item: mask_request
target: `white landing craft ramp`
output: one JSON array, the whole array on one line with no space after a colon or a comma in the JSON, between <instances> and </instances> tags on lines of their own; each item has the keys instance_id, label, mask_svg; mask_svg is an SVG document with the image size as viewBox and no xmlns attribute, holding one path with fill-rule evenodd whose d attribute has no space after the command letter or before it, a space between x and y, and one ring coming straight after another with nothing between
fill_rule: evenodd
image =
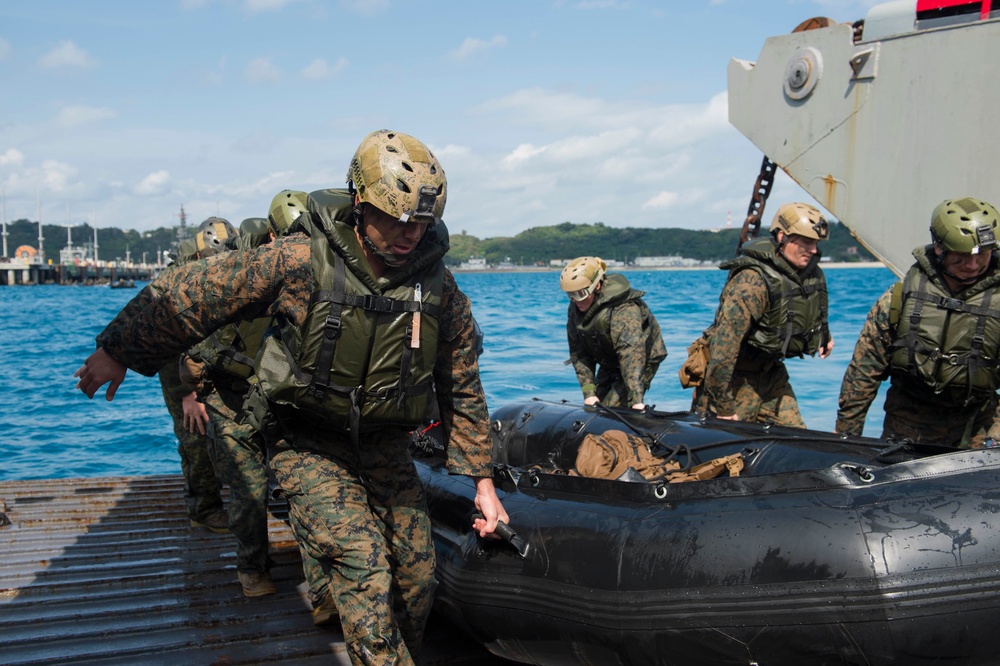
<instances>
[{"instance_id":1,"label":"white landing craft ramp","mask_svg":"<svg viewBox=\"0 0 1000 666\"><path fill-rule=\"evenodd\" d=\"M732 59L728 69L729 119L732 124L852 231L857 238L899 276L912 264L911 249L928 243L931 212L944 199L972 196L1000 206L1000 0L902 0L873 7L865 17L860 39L855 43L853 26L843 24L767 38L756 63Z\"/></svg>"},{"instance_id":2,"label":"white landing craft ramp","mask_svg":"<svg viewBox=\"0 0 1000 666\"><path fill-rule=\"evenodd\" d=\"M298 551L286 521L287 508L284 502L273 502L269 519L270 551L276 565L272 572L280 593L251 600L243 597L236 579L234 537L189 527L182 499L183 481L179 475L0 482L0 664L258 664L350 664L339 628L314 628L306 599ZM509 661L497 659L442 618L432 615L424 647L425 664L511 665Z\"/></svg>"}]
</instances>

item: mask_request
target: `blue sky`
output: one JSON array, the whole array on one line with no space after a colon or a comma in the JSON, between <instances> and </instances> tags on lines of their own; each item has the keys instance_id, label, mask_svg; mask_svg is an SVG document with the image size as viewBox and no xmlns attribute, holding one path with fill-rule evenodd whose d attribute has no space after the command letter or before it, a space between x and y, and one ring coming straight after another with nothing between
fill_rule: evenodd
<instances>
[{"instance_id":1,"label":"blue sky","mask_svg":"<svg viewBox=\"0 0 1000 666\"><path fill-rule=\"evenodd\" d=\"M726 69L731 57L755 61L766 38L789 32L803 20L820 15L847 23L864 17L871 0L580 0L481 2L474 0L210 0L61 2L34 0L0 5L0 186L5 194L6 220L39 218L50 224L83 223L142 230L176 224L182 204L192 225L214 214L234 221L266 214L272 196L284 188L304 190L343 186L347 164L363 135L382 127L410 133L428 144L441 160L450 181L445 219L451 230L490 238L566 221L614 226L714 228L742 223L761 161L761 153L727 123ZM777 181L770 201L810 199L784 176Z\"/></svg>"}]
</instances>

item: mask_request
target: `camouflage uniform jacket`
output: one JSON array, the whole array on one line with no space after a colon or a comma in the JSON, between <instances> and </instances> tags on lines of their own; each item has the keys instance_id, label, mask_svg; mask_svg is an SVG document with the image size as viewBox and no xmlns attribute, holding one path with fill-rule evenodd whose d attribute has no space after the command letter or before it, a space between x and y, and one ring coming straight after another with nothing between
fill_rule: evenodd
<instances>
[{"instance_id":1,"label":"camouflage uniform jacket","mask_svg":"<svg viewBox=\"0 0 1000 666\"><path fill-rule=\"evenodd\" d=\"M745 343L745 339L752 329L754 324L762 318L769 308L768 286L764 278L755 270L738 271L724 286L715 320L709 334L710 356L703 389L714 412L721 416L735 415L735 397L731 388L732 377L738 363L744 364L748 361L755 361L766 354Z\"/></svg>"},{"instance_id":2,"label":"camouflage uniform jacket","mask_svg":"<svg viewBox=\"0 0 1000 666\"><path fill-rule=\"evenodd\" d=\"M609 307L609 330L600 332L607 338L604 346L613 346L617 358L597 358L590 353L582 339L578 324L582 316L575 304L570 303L567 327L568 344L573 367L585 398L596 395L596 371L598 363L617 368L628 391L628 405L644 402L645 386L643 375L648 364L661 362L668 355L659 325L650 312L647 327L643 310L649 310L640 299L630 299L617 305L608 305L601 302L602 290L592 305L593 314L588 310L587 315L595 316L598 310Z\"/></svg>"},{"instance_id":3,"label":"camouflage uniform jacket","mask_svg":"<svg viewBox=\"0 0 1000 666\"><path fill-rule=\"evenodd\" d=\"M228 252L209 266L198 262L163 275L143 289L97 337L97 344L118 361L141 374L153 375L160 367L226 323L266 316L281 316L294 325L302 325L312 296L311 240L304 234L294 234L253 250ZM489 416L479 375L471 303L458 288L451 272L446 270L437 360L433 372L442 425L448 435L448 470L453 473L474 476L490 476L493 450L488 432ZM355 248L356 256L363 256L359 242Z\"/></svg>"}]
</instances>

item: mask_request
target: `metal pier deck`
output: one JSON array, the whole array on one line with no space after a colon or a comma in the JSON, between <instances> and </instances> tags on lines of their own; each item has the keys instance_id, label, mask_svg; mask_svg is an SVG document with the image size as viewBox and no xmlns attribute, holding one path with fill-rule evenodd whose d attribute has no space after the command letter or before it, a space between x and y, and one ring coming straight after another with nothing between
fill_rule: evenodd
<instances>
[{"instance_id":1,"label":"metal pier deck","mask_svg":"<svg viewBox=\"0 0 1000 666\"><path fill-rule=\"evenodd\" d=\"M0 664L246 664L250 663L349 664L340 630L312 626L298 551L286 521L287 508L283 501L272 503L269 523L271 556L277 563L272 573L280 593L252 600L243 597L236 579L234 537L190 527L182 500L183 480L179 475L0 482ZM432 616L424 647L424 664L512 664L494 657L443 618Z\"/></svg>"}]
</instances>

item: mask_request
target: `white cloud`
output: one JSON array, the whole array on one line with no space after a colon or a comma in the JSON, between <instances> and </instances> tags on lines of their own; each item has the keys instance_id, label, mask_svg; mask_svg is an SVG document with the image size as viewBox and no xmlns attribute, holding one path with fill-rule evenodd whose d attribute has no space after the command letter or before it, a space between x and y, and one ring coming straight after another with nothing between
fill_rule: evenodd
<instances>
[{"instance_id":1,"label":"white cloud","mask_svg":"<svg viewBox=\"0 0 1000 666\"><path fill-rule=\"evenodd\" d=\"M281 71L277 66L273 64L270 58L261 57L253 60L248 64L244 72L246 77L250 81L259 83L276 82L281 79Z\"/></svg>"},{"instance_id":2,"label":"white cloud","mask_svg":"<svg viewBox=\"0 0 1000 666\"><path fill-rule=\"evenodd\" d=\"M54 160L45 160L42 165L40 179L45 189L54 192L64 192L69 186L71 178L77 174L77 169L68 164Z\"/></svg>"},{"instance_id":3,"label":"white cloud","mask_svg":"<svg viewBox=\"0 0 1000 666\"><path fill-rule=\"evenodd\" d=\"M452 52L451 56L456 59L462 60L479 51L506 46L507 42L507 38L502 35L498 35L487 41L476 38L466 38L462 43L459 48Z\"/></svg>"},{"instance_id":4,"label":"white cloud","mask_svg":"<svg viewBox=\"0 0 1000 666\"><path fill-rule=\"evenodd\" d=\"M71 67L87 68L96 66L98 61L71 41L62 41L54 49L43 55L39 61L39 65L46 68Z\"/></svg>"},{"instance_id":5,"label":"white cloud","mask_svg":"<svg viewBox=\"0 0 1000 666\"><path fill-rule=\"evenodd\" d=\"M8 168L9 167L18 167L23 166L24 156L18 149L10 148L0 156L0 167Z\"/></svg>"},{"instance_id":6,"label":"white cloud","mask_svg":"<svg viewBox=\"0 0 1000 666\"><path fill-rule=\"evenodd\" d=\"M505 168L511 168L516 167L522 163L544 152L547 147L537 147L530 144L521 144L508 154L502 158L501 163Z\"/></svg>"},{"instance_id":7,"label":"white cloud","mask_svg":"<svg viewBox=\"0 0 1000 666\"><path fill-rule=\"evenodd\" d=\"M136 185L133 190L136 195L144 197L162 195L168 191L171 180L169 172L165 170L160 170L146 176L143 180Z\"/></svg>"},{"instance_id":8,"label":"white cloud","mask_svg":"<svg viewBox=\"0 0 1000 666\"><path fill-rule=\"evenodd\" d=\"M9 42L5 38L0 37L0 61L4 60L11 52L11 47Z\"/></svg>"},{"instance_id":9,"label":"white cloud","mask_svg":"<svg viewBox=\"0 0 1000 666\"><path fill-rule=\"evenodd\" d=\"M301 71L301 76L306 79L317 80L326 79L347 69L349 62L346 58L342 57L331 65L327 60L320 58L315 59Z\"/></svg>"},{"instance_id":10,"label":"white cloud","mask_svg":"<svg viewBox=\"0 0 1000 666\"><path fill-rule=\"evenodd\" d=\"M662 114L662 120L651 130L650 139L660 144L675 147L694 143L708 136L729 129L728 116L728 95L724 92L712 97L706 105L678 105L665 108Z\"/></svg>"},{"instance_id":11,"label":"white cloud","mask_svg":"<svg viewBox=\"0 0 1000 666\"><path fill-rule=\"evenodd\" d=\"M64 127L71 127L99 122L117 117L117 112L112 109L104 107L93 107L82 105L71 105L60 110L57 118L57 122Z\"/></svg>"},{"instance_id":12,"label":"white cloud","mask_svg":"<svg viewBox=\"0 0 1000 666\"><path fill-rule=\"evenodd\" d=\"M662 191L645 202L642 207L644 210L655 209L665 209L670 207L677 203L679 199L679 196L676 192Z\"/></svg>"}]
</instances>

